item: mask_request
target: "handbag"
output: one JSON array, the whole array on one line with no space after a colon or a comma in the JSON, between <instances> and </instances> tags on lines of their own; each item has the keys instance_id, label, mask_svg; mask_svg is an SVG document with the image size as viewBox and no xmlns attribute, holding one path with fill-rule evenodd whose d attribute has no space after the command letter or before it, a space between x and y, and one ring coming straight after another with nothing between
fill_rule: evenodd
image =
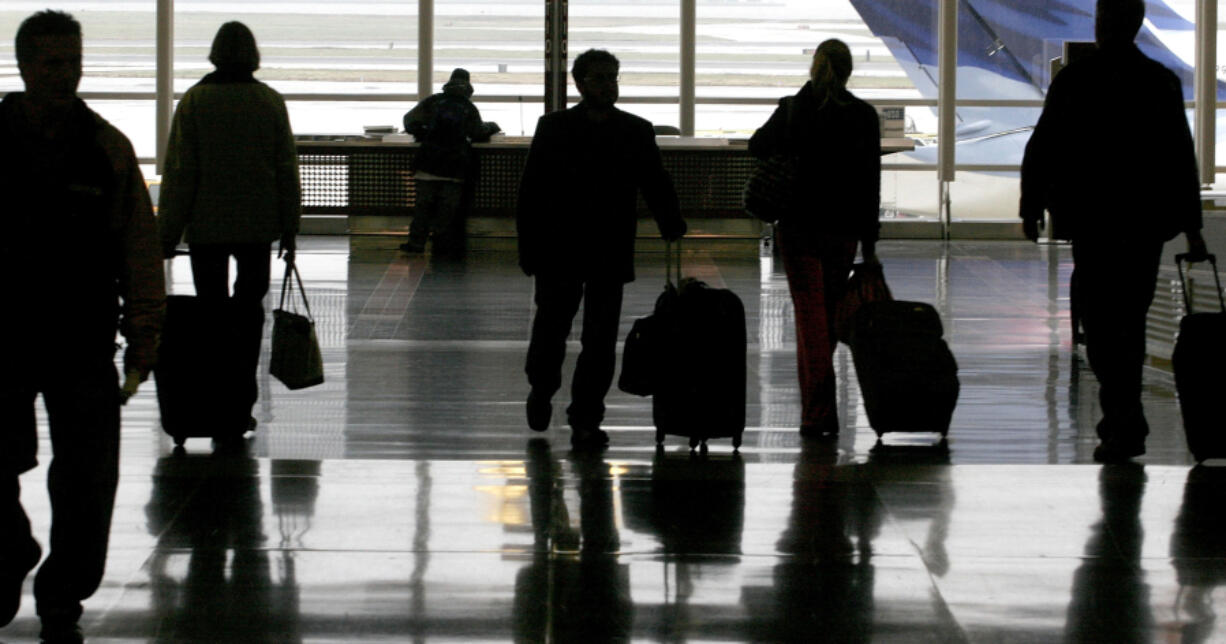
<instances>
[{"instance_id":1,"label":"handbag","mask_svg":"<svg viewBox=\"0 0 1226 644\"><path fill-rule=\"evenodd\" d=\"M876 301L888 301L894 299L884 278L883 270L880 264L857 263L853 265L852 274L848 281L846 292L835 308L835 314L833 326L836 339L849 344L855 315L864 304Z\"/></svg>"},{"instance_id":2,"label":"handbag","mask_svg":"<svg viewBox=\"0 0 1226 644\"><path fill-rule=\"evenodd\" d=\"M270 373L284 384L288 389L294 390L314 386L324 382L323 365L314 323L299 272L293 261L287 263L283 280L279 307L273 311L274 319L270 365ZM306 315L299 314L295 305L293 293L295 280ZM290 308L285 307L288 300Z\"/></svg>"},{"instance_id":3,"label":"handbag","mask_svg":"<svg viewBox=\"0 0 1226 644\"><path fill-rule=\"evenodd\" d=\"M774 154L765 159L758 159L750 173L742 192L742 207L751 215L768 223L776 223L793 211L796 202L794 184L798 168L794 156L783 154ZM791 130L792 110L792 99L788 98L784 103L787 132Z\"/></svg>"}]
</instances>

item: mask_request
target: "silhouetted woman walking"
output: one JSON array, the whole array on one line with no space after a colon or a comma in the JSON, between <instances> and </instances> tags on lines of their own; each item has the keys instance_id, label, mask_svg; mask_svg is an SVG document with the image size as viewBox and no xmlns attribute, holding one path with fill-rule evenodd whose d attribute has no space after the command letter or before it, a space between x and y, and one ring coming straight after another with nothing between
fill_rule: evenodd
<instances>
[{"instance_id":1,"label":"silhouetted woman walking","mask_svg":"<svg viewBox=\"0 0 1226 644\"><path fill-rule=\"evenodd\" d=\"M163 252L169 258L186 230L196 295L224 306L231 303L240 320L238 355L244 370L243 395L235 402L234 428L239 435L255 426L249 414L258 397L257 372L263 327L263 298L269 289L271 241L280 240L279 256L292 263L301 208L297 155L286 106L279 93L253 77L261 59L251 30L240 22L228 22L219 27L208 58L217 68L187 91L177 106L170 133L158 213ZM236 258L236 274L232 297L229 291L229 257Z\"/></svg>"},{"instance_id":2,"label":"silhouetted woman walking","mask_svg":"<svg viewBox=\"0 0 1226 644\"><path fill-rule=\"evenodd\" d=\"M749 151L759 159L785 154L795 159L795 206L778 223L779 243L795 311L799 379L802 407L801 435L807 437L834 437L841 428L835 407L835 377L832 360L837 341L833 333L833 312L844 291L858 243L865 262L876 263L875 248L879 227L880 133L876 109L849 93L845 86L852 71L852 56L846 44L836 38L821 42L812 60L810 79L795 96L784 97L768 121L749 140Z\"/></svg>"}]
</instances>

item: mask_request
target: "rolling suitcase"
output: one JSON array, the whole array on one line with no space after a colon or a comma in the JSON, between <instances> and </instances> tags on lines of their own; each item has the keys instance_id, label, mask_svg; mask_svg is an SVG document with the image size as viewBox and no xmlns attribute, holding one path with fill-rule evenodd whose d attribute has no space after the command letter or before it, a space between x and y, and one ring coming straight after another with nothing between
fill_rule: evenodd
<instances>
[{"instance_id":1,"label":"rolling suitcase","mask_svg":"<svg viewBox=\"0 0 1226 644\"><path fill-rule=\"evenodd\" d=\"M1226 373L1222 370L1226 361L1226 303L1223 298L1214 255L1209 255L1208 259L1213 269L1220 311L1194 313L1185 277L1183 264L1187 261L1187 254L1178 254L1175 259L1182 286L1186 313L1181 320L1172 358L1172 365L1182 418L1189 449L1198 462L1211 458L1226 458L1226 407L1222 402L1222 394L1226 389Z\"/></svg>"},{"instance_id":2,"label":"rolling suitcase","mask_svg":"<svg viewBox=\"0 0 1226 644\"><path fill-rule=\"evenodd\" d=\"M734 448L740 447L745 426L746 356L745 312L741 300L731 290L713 288L703 282L692 279L680 279L680 260L678 256L677 267L678 283L674 286L670 279L656 307L658 341L654 344L662 349L657 362L660 374L653 396L653 418L658 446L669 434L688 437L691 449L700 446L705 450L707 439L731 437ZM667 270L671 270L671 244L666 256Z\"/></svg>"},{"instance_id":3,"label":"rolling suitcase","mask_svg":"<svg viewBox=\"0 0 1226 644\"><path fill-rule=\"evenodd\" d=\"M939 316L933 306L920 302L887 300L864 303L854 318L849 343L868 419L878 438L887 432L936 432L944 438L947 434L960 389L955 358L943 338L943 330Z\"/></svg>"},{"instance_id":4,"label":"rolling suitcase","mask_svg":"<svg viewBox=\"0 0 1226 644\"><path fill-rule=\"evenodd\" d=\"M238 355L237 340L240 327L262 322L262 311L243 310L228 300L221 308L207 304L195 296L169 295L154 375L162 427L178 446L182 446L187 438L199 437L224 438L241 436L246 430L251 407L250 376Z\"/></svg>"}]
</instances>

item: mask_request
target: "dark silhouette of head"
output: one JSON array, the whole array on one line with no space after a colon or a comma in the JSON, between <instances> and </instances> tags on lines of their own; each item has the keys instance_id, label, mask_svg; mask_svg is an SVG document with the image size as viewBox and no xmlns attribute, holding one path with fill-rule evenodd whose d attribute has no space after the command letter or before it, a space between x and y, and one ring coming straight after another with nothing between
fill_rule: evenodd
<instances>
[{"instance_id":1,"label":"dark silhouette of head","mask_svg":"<svg viewBox=\"0 0 1226 644\"><path fill-rule=\"evenodd\" d=\"M253 72L259 68L260 56L253 33L244 23L232 21L224 24L220 27L213 41L208 59L220 72Z\"/></svg>"},{"instance_id":2,"label":"dark silhouette of head","mask_svg":"<svg viewBox=\"0 0 1226 644\"><path fill-rule=\"evenodd\" d=\"M82 37L80 24L68 13L50 10L34 13L23 21L16 34L15 47L19 70L25 86L27 98L41 109L64 109L76 99L76 91L81 78Z\"/></svg>"},{"instance_id":3,"label":"dark silhouette of head","mask_svg":"<svg viewBox=\"0 0 1226 644\"><path fill-rule=\"evenodd\" d=\"M1144 0L1097 0L1095 19L1095 38L1099 47L1131 43L1133 42L1143 23L1145 14Z\"/></svg>"},{"instance_id":4,"label":"dark silhouette of head","mask_svg":"<svg viewBox=\"0 0 1226 644\"><path fill-rule=\"evenodd\" d=\"M448 81L443 85L443 92L449 94L457 95L466 98L470 98L474 91L470 81L470 74L466 69L460 68L455 68L451 74Z\"/></svg>"},{"instance_id":5,"label":"dark silhouette of head","mask_svg":"<svg viewBox=\"0 0 1226 644\"><path fill-rule=\"evenodd\" d=\"M853 66L851 53L848 47L843 41L836 39L829 39L824 41L817 47L812 60L810 71L810 77L817 89L824 91L845 86L852 72Z\"/></svg>"},{"instance_id":6,"label":"dark silhouette of head","mask_svg":"<svg viewBox=\"0 0 1226 644\"><path fill-rule=\"evenodd\" d=\"M618 76L620 64L617 58L607 50L590 49L577 56L572 67L572 76L585 104L598 109L611 107L618 99Z\"/></svg>"}]
</instances>

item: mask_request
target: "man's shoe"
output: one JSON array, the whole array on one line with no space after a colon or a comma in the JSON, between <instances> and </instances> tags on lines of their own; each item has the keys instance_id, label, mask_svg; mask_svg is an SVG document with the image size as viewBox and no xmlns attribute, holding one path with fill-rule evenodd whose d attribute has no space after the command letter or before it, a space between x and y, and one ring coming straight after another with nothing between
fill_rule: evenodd
<instances>
[{"instance_id":1,"label":"man's shoe","mask_svg":"<svg viewBox=\"0 0 1226 644\"><path fill-rule=\"evenodd\" d=\"M40 641L44 644L83 644L84 640L82 632L78 624L74 621L55 621L44 621L40 633Z\"/></svg>"},{"instance_id":2,"label":"man's shoe","mask_svg":"<svg viewBox=\"0 0 1226 644\"><path fill-rule=\"evenodd\" d=\"M1093 457L1096 462L1106 464L1115 464L1129 462L1132 458L1146 454L1145 441L1130 441L1114 439L1109 439L1101 442L1094 450Z\"/></svg>"},{"instance_id":3,"label":"man's shoe","mask_svg":"<svg viewBox=\"0 0 1226 644\"><path fill-rule=\"evenodd\" d=\"M572 448L578 450L587 450L600 449L606 446L609 442L609 437L607 433L595 427L589 428L579 428L577 427L573 429L571 440Z\"/></svg>"},{"instance_id":4,"label":"man's shoe","mask_svg":"<svg viewBox=\"0 0 1226 644\"><path fill-rule=\"evenodd\" d=\"M425 244L409 241L398 245L401 251L412 254L422 254L425 250Z\"/></svg>"},{"instance_id":5,"label":"man's shoe","mask_svg":"<svg viewBox=\"0 0 1226 644\"><path fill-rule=\"evenodd\" d=\"M5 559L0 570L0 627L7 625L12 621L19 609L24 581L29 572L37 565L41 558L42 552L39 544L31 538L24 552L4 553ZM12 559L7 558L12 555Z\"/></svg>"},{"instance_id":6,"label":"man's shoe","mask_svg":"<svg viewBox=\"0 0 1226 644\"><path fill-rule=\"evenodd\" d=\"M533 390L529 395L526 403L527 421L529 426L533 431L542 432L546 431L549 427L552 415L552 406L549 398Z\"/></svg>"}]
</instances>

